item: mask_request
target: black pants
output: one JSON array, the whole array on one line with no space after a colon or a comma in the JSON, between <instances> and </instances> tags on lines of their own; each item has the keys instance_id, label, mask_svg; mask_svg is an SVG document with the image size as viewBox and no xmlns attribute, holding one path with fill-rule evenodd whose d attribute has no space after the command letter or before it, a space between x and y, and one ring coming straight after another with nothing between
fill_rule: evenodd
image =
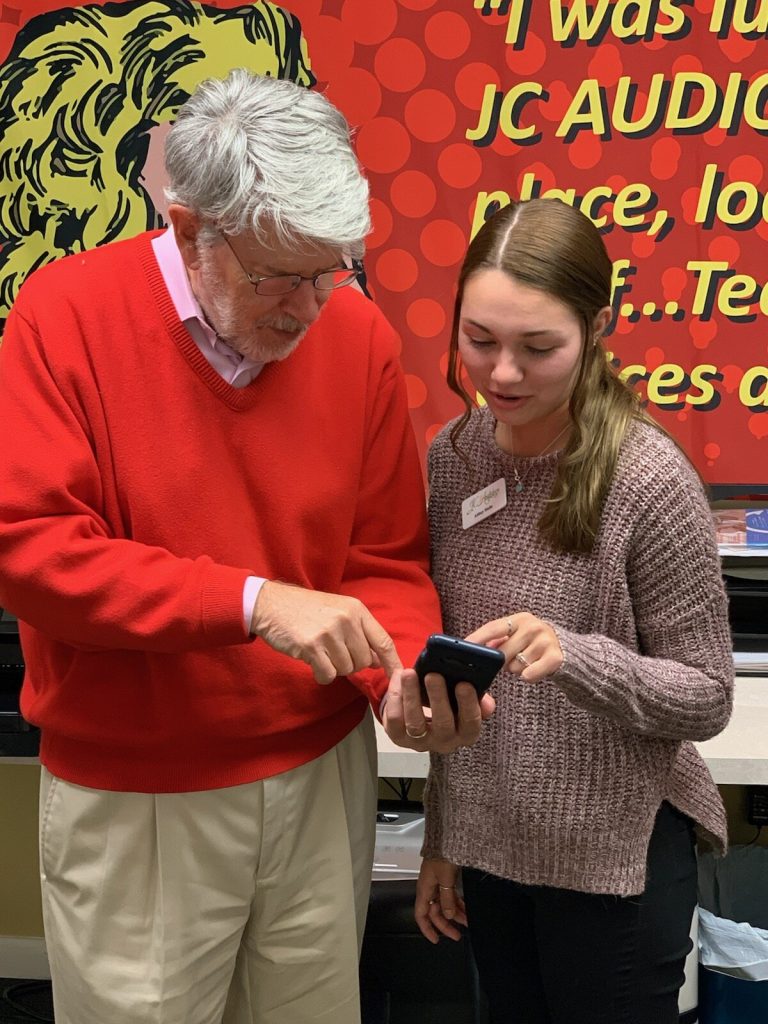
<instances>
[{"instance_id":1,"label":"black pants","mask_svg":"<svg viewBox=\"0 0 768 1024\"><path fill-rule=\"evenodd\" d=\"M463 884L472 946L482 986L489 1001L492 1024L678 1024L678 992L683 983L685 958L692 947L689 934L697 897L697 870L691 821L664 802L659 810L649 848L647 886L643 895L625 898L515 883L472 869L463 869Z\"/></svg>"}]
</instances>

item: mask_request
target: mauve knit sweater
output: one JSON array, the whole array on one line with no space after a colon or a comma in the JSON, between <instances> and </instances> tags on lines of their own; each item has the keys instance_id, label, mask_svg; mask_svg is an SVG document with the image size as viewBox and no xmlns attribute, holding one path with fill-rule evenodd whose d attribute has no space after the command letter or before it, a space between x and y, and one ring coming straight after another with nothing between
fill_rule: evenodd
<instances>
[{"instance_id":1,"label":"mauve knit sweater","mask_svg":"<svg viewBox=\"0 0 768 1024\"><path fill-rule=\"evenodd\" d=\"M698 477L674 444L653 426L638 421L629 429L605 503L596 544L590 555L554 553L539 536L536 524L551 492L559 454L523 459L503 453L494 440L494 419L486 409L475 412L460 442L470 464L469 468L452 452L447 427L436 437L429 455L430 511L434 579L441 597L445 631L463 637L487 621L524 610L547 620L556 630L566 660L553 676L533 685L503 671L491 688L498 705L476 745L448 755L433 755L425 794L426 832L422 853L517 881L595 893L636 894L644 890L647 847L658 807L664 799L695 820L704 834L722 850L726 841L725 812L717 789L693 742L722 731L731 713L734 669L725 595L710 510ZM461 528L461 501L504 476L509 500L504 508L466 531ZM514 464L525 481L522 493L514 492Z\"/></svg>"}]
</instances>

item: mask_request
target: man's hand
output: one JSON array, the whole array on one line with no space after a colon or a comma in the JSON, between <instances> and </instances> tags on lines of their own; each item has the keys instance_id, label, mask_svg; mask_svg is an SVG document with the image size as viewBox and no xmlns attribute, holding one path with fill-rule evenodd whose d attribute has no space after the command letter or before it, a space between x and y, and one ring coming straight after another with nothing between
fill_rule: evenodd
<instances>
[{"instance_id":1,"label":"man's hand","mask_svg":"<svg viewBox=\"0 0 768 1024\"><path fill-rule=\"evenodd\" d=\"M467 920L464 902L457 892L458 868L450 862L436 859L423 859L417 884L414 916L418 926L424 936L433 944L438 942L440 933L456 941L462 937L454 922L467 926Z\"/></svg>"},{"instance_id":2,"label":"man's hand","mask_svg":"<svg viewBox=\"0 0 768 1024\"><path fill-rule=\"evenodd\" d=\"M309 590L272 581L263 583L251 619L251 633L259 637L276 650L306 662L310 667L318 683L329 683L339 676L370 667L382 667L390 678L401 665L392 639L362 603L354 598Z\"/></svg>"},{"instance_id":3,"label":"man's hand","mask_svg":"<svg viewBox=\"0 0 768 1024\"><path fill-rule=\"evenodd\" d=\"M448 698L445 681L442 676L431 673L426 676L425 683L430 700L431 717L427 717L422 706L418 678L414 669L402 669L392 674L382 717L382 723L389 737L398 745L419 751L433 751L439 753L449 753L463 746L471 746L478 740L483 719L489 718L495 710L495 700L486 693L479 702L475 689L468 683L459 683L455 690L459 712L455 717Z\"/></svg>"}]
</instances>

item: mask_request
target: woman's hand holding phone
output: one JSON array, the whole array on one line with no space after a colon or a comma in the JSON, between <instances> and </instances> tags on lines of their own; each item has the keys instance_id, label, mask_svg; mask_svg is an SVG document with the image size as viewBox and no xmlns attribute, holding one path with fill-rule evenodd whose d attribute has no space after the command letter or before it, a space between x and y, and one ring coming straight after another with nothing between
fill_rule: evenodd
<instances>
[{"instance_id":1,"label":"woman's hand holding phone","mask_svg":"<svg viewBox=\"0 0 768 1024\"><path fill-rule=\"evenodd\" d=\"M472 633L467 639L475 643L493 646L504 653L507 671L519 676L525 682L535 683L553 674L562 666L564 657L556 632L548 623L528 612L521 612L490 621Z\"/></svg>"}]
</instances>

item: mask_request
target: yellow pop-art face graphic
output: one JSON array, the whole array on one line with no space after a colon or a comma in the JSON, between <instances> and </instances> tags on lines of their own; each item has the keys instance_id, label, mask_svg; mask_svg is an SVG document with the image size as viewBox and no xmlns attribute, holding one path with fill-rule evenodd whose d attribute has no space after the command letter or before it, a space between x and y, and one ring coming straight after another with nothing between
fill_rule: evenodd
<instances>
[{"instance_id":1,"label":"yellow pop-art face graphic","mask_svg":"<svg viewBox=\"0 0 768 1024\"><path fill-rule=\"evenodd\" d=\"M276 4L260 1L225 11L187 0L129 0L125 3L60 9L33 19L20 31L0 76L0 326L28 272L61 256L161 225L162 219L143 178L151 131L173 120L178 109L204 78L225 76L235 66L309 86L314 82L299 21Z\"/></svg>"}]
</instances>

